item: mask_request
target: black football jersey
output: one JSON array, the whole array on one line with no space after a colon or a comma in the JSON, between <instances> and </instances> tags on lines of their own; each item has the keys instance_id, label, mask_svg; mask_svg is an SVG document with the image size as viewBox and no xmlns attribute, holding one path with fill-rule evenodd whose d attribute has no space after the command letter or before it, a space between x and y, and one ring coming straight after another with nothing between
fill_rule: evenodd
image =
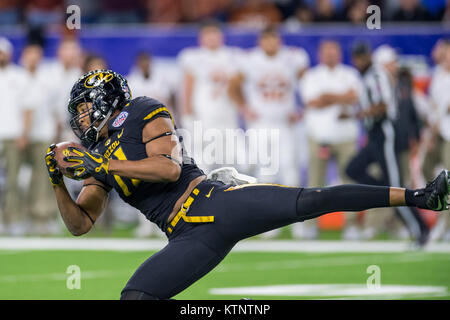
<instances>
[{"instance_id":1,"label":"black football jersey","mask_svg":"<svg viewBox=\"0 0 450 320\"><path fill-rule=\"evenodd\" d=\"M175 182L160 182L156 183L141 181L137 179L131 179L110 174L101 176L96 178L110 188L115 189L121 198L126 202L139 210L151 221L157 224L164 231L167 219L177 200L185 191L192 180L199 176L204 175L203 171L198 168L193 160L186 155L183 147L183 163L180 178ZM139 97L134 99L114 118L107 121L109 137L91 146L90 150L102 154L108 158L120 160L139 160L147 158L145 145L142 141L142 132L145 125L159 117L167 117L173 120L167 107L157 100L146 97ZM178 138L182 144L182 137L178 135Z\"/></svg>"}]
</instances>

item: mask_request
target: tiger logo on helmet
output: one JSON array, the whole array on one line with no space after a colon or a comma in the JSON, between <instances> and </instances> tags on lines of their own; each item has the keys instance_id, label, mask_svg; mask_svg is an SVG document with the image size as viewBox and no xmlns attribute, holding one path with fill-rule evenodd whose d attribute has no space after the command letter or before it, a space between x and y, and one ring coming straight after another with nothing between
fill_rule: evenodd
<instances>
[{"instance_id":1,"label":"tiger logo on helmet","mask_svg":"<svg viewBox=\"0 0 450 320\"><path fill-rule=\"evenodd\" d=\"M106 83L110 81L114 78L114 74L106 72L97 72L99 73L94 73L88 77L86 79L84 83L85 87L87 88L91 88L96 87L102 84L102 83Z\"/></svg>"}]
</instances>

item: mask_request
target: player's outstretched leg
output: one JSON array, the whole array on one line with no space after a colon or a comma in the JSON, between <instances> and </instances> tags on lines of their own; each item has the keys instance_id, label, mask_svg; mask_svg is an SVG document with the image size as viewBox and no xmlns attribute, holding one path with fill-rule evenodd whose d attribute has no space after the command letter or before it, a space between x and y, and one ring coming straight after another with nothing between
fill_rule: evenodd
<instances>
[{"instance_id":1,"label":"player's outstretched leg","mask_svg":"<svg viewBox=\"0 0 450 320\"><path fill-rule=\"evenodd\" d=\"M311 219L330 212L341 211L361 211L373 208L384 207L407 206L415 207L437 211L448 210L448 196L450 192L450 180L449 171L443 170L436 179L431 182L423 189L412 190L400 188L385 187L365 185L345 185L333 187L304 189L299 196L297 202L297 213L302 220Z\"/></svg>"},{"instance_id":2,"label":"player's outstretched leg","mask_svg":"<svg viewBox=\"0 0 450 320\"><path fill-rule=\"evenodd\" d=\"M422 189L414 190L384 186L378 186L355 184L321 188L294 188L263 184L246 185L226 189L220 192L218 187L216 193L211 196L209 206L201 209L206 212L222 212L216 216L214 226L217 230L216 234L221 234L231 241L237 241L297 222L315 218L325 214L340 211L362 211L374 208L386 207L409 206L438 211L444 210L448 205L447 198L450 190L449 171L443 171L437 178Z\"/></svg>"}]
</instances>

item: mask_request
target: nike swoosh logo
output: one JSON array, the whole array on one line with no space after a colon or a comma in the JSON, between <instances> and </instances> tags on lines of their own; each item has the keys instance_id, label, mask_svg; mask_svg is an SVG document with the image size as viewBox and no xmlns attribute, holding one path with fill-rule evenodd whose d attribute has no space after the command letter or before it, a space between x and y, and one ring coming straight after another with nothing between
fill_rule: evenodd
<instances>
[{"instance_id":1,"label":"nike swoosh logo","mask_svg":"<svg viewBox=\"0 0 450 320\"><path fill-rule=\"evenodd\" d=\"M87 152L86 154L92 159L98 163L101 164L103 163L103 159L102 158L98 158L94 156Z\"/></svg>"},{"instance_id":2,"label":"nike swoosh logo","mask_svg":"<svg viewBox=\"0 0 450 320\"><path fill-rule=\"evenodd\" d=\"M207 195L204 196L208 198L210 197L212 192L214 188L213 186Z\"/></svg>"},{"instance_id":3,"label":"nike swoosh logo","mask_svg":"<svg viewBox=\"0 0 450 320\"><path fill-rule=\"evenodd\" d=\"M124 131L124 129L122 129L122 131L118 134L117 138L120 139Z\"/></svg>"}]
</instances>

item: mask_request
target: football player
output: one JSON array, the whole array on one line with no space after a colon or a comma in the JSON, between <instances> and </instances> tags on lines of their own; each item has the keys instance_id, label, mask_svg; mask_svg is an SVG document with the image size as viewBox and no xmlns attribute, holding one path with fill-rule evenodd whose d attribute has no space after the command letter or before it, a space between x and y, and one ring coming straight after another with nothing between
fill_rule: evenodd
<instances>
[{"instance_id":1,"label":"football player","mask_svg":"<svg viewBox=\"0 0 450 320\"><path fill-rule=\"evenodd\" d=\"M136 57L135 65L127 77L128 82L133 89L133 93L137 96L145 95L147 96L151 96L166 104L170 101L172 92L171 91L170 81L167 79L167 75L156 67L152 57L148 52L140 52Z\"/></svg>"},{"instance_id":2,"label":"football player","mask_svg":"<svg viewBox=\"0 0 450 320\"><path fill-rule=\"evenodd\" d=\"M166 106L156 100L146 97L131 99L130 90L125 79L121 75L109 70L98 70L86 74L77 81L72 90L68 108L71 115L71 123L74 133L89 146L87 150L72 147L64 160L73 163L68 167L77 179L84 179L84 187L76 200L72 199L64 184L63 177L56 163L54 145L50 146L45 158L50 178L62 218L68 229L74 235L79 236L88 232L102 212L109 192L113 189L117 191L122 199L141 211L149 220L157 224L167 235L168 243L162 250L148 258L132 276L121 293L121 299L168 299L181 292L206 274L221 262L238 241L277 228L337 211L361 211L369 208L409 205L438 211L446 209L450 185L449 171L444 171L431 183L421 190L411 190L384 186L346 185L323 188L304 188L265 184L246 184L233 186L217 180L208 180L192 159L183 152L182 139Z\"/></svg>"},{"instance_id":3,"label":"football player","mask_svg":"<svg viewBox=\"0 0 450 320\"><path fill-rule=\"evenodd\" d=\"M298 184L298 167L294 153L295 139L298 144L302 137L296 137L293 125L299 118L298 111L296 111L296 89L298 81L309 66L309 57L304 49L285 46L278 31L273 27L268 27L261 32L259 39L259 45L242 56L239 71L232 79L229 88L230 96L245 116L247 129L275 129L280 131L280 153L284 155L280 160L280 172L271 176L263 174L257 170L256 177L266 182L277 182L285 184Z\"/></svg>"},{"instance_id":4,"label":"football player","mask_svg":"<svg viewBox=\"0 0 450 320\"><path fill-rule=\"evenodd\" d=\"M254 48L242 56L240 71L232 78L229 88L229 93L231 97L245 116L247 130L278 130L280 140L263 142L257 147L261 150L270 150L276 148L275 142L277 142L281 157L278 170L272 174L263 174L263 166L253 166L253 174L262 182L280 183L290 185L297 185L299 180L300 166L297 155L299 149L305 150L307 143L303 123L299 123L301 115L296 109L296 92L297 84L309 65L309 57L304 49L291 47L284 45L278 30L271 26L264 29L260 34L258 47ZM282 230L275 230L268 233L263 234L263 238L275 238ZM293 236L298 236L301 225L292 225ZM256 153L260 150L250 150Z\"/></svg>"},{"instance_id":5,"label":"football player","mask_svg":"<svg viewBox=\"0 0 450 320\"><path fill-rule=\"evenodd\" d=\"M198 37L199 46L187 48L181 51L177 59L182 72L183 94L181 94L183 127L193 134L193 144L204 146L203 148L194 148L194 153L197 152L196 157L199 166L208 172L215 169L220 165L235 165L237 161L237 153L234 149L232 139L227 138L227 131L233 131L238 134L238 139L243 140L239 135L238 111L227 94L227 90L230 79L236 72L236 61L240 53L239 49L225 45L224 34L217 23L210 21L202 25ZM208 136L217 133L213 142L216 149L225 148L229 153L225 159L220 159L219 154L207 154L207 146L211 147ZM196 134L194 122L203 130L204 134Z\"/></svg>"}]
</instances>

